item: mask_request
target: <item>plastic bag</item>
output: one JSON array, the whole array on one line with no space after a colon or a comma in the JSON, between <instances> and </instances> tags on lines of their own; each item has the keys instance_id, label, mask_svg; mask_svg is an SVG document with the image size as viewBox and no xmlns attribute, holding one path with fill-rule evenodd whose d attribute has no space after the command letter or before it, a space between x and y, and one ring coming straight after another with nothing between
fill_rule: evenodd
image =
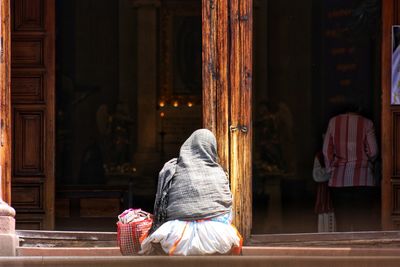
<instances>
[{"instance_id":1,"label":"plastic bag","mask_svg":"<svg viewBox=\"0 0 400 267\"><path fill-rule=\"evenodd\" d=\"M128 209L118 216L119 220L117 223L117 241L122 255L137 255L141 248L141 244L145 238L147 238L148 234L153 222L153 219L151 214L140 209Z\"/></svg>"},{"instance_id":2,"label":"plastic bag","mask_svg":"<svg viewBox=\"0 0 400 267\"><path fill-rule=\"evenodd\" d=\"M176 220L166 222L147 238L143 241L141 254L151 254L152 250L152 243L159 243L166 254L173 255L202 255L225 254L233 253L240 254L242 242L241 236L233 225L215 221L208 220L202 221L183 221Z\"/></svg>"}]
</instances>

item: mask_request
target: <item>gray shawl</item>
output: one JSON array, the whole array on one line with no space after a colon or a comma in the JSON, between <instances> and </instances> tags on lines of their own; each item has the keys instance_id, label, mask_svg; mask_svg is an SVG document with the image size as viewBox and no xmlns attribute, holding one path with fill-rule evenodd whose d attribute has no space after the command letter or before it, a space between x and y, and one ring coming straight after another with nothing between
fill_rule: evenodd
<instances>
[{"instance_id":1,"label":"gray shawl","mask_svg":"<svg viewBox=\"0 0 400 267\"><path fill-rule=\"evenodd\" d=\"M166 163L160 173L154 210L154 223L153 230L159 227L163 222L176 219L189 221L203 219L207 219L228 213L231 209L232 201L228 178L223 169L217 162L216 140L212 132L206 129L201 129L196 131L185 141L180 150L179 159L173 159Z\"/></svg>"}]
</instances>

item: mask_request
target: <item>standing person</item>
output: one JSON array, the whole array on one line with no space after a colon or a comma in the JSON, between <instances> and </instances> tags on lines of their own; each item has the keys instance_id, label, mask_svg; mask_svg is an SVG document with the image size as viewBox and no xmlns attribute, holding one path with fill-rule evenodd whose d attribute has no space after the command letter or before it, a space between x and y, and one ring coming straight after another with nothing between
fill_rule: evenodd
<instances>
[{"instance_id":1,"label":"standing person","mask_svg":"<svg viewBox=\"0 0 400 267\"><path fill-rule=\"evenodd\" d=\"M217 163L217 150L216 139L212 132L206 129L201 129L195 131L184 143L180 150L179 157L171 160L165 164L159 175L158 185L154 209L154 220L152 232L142 243L142 254L155 254L159 252L171 255L192 255L223 254L230 253L233 247L241 247L241 238L236 229L231 225L232 211L232 197L229 186L229 179L221 166Z\"/></svg>"},{"instance_id":2,"label":"standing person","mask_svg":"<svg viewBox=\"0 0 400 267\"><path fill-rule=\"evenodd\" d=\"M337 227L339 231L369 230L371 226L371 222L378 220L379 214L374 211L378 205L379 199L377 195L376 182L373 175L373 163L377 156L378 150L374 127L372 121L362 116L356 112L357 107L349 105L348 112L334 117L330 120L324 141L323 150L327 170L331 176L328 185L332 188L333 200L333 205L335 208Z\"/></svg>"},{"instance_id":3,"label":"standing person","mask_svg":"<svg viewBox=\"0 0 400 267\"><path fill-rule=\"evenodd\" d=\"M331 175L327 171L325 166L325 162L322 150L321 150L316 153L314 160L313 171L313 178L317 185L316 200L314 210L318 217L318 232L332 232L336 231L336 224L333 206L332 207L332 202L330 189L327 185ZM324 138L324 134L322 137Z\"/></svg>"}]
</instances>

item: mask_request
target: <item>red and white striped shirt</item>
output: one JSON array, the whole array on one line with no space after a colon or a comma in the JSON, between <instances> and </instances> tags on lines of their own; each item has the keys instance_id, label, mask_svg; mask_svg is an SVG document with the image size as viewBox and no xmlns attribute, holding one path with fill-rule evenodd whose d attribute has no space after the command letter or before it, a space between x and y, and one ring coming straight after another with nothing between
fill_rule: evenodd
<instances>
[{"instance_id":1,"label":"red and white striped shirt","mask_svg":"<svg viewBox=\"0 0 400 267\"><path fill-rule=\"evenodd\" d=\"M372 121L356 114L349 113L336 116L330 120L324 141L323 150L327 170L331 173L331 178L329 181L329 186L334 187L363 186L375 186L372 161L376 158L378 151L374 128Z\"/></svg>"}]
</instances>

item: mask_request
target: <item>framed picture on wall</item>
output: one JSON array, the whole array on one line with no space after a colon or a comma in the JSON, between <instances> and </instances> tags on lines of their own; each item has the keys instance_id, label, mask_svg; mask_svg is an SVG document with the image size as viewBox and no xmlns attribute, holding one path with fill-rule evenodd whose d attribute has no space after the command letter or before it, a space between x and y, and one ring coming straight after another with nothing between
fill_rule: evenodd
<instances>
[{"instance_id":1,"label":"framed picture on wall","mask_svg":"<svg viewBox=\"0 0 400 267\"><path fill-rule=\"evenodd\" d=\"M163 2L160 12L160 76L161 80L160 87L160 96L170 99L184 99L189 98L195 101L201 99L202 87L202 29L201 6L199 1L172 1L168 2Z\"/></svg>"},{"instance_id":2,"label":"framed picture on wall","mask_svg":"<svg viewBox=\"0 0 400 267\"><path fill-rule=\"evenodd\" d=\"M394 25L392 28L392 73L391 94L391 104L394 105L400 105L400 25Z\"/></svg>"}]
</instances>

